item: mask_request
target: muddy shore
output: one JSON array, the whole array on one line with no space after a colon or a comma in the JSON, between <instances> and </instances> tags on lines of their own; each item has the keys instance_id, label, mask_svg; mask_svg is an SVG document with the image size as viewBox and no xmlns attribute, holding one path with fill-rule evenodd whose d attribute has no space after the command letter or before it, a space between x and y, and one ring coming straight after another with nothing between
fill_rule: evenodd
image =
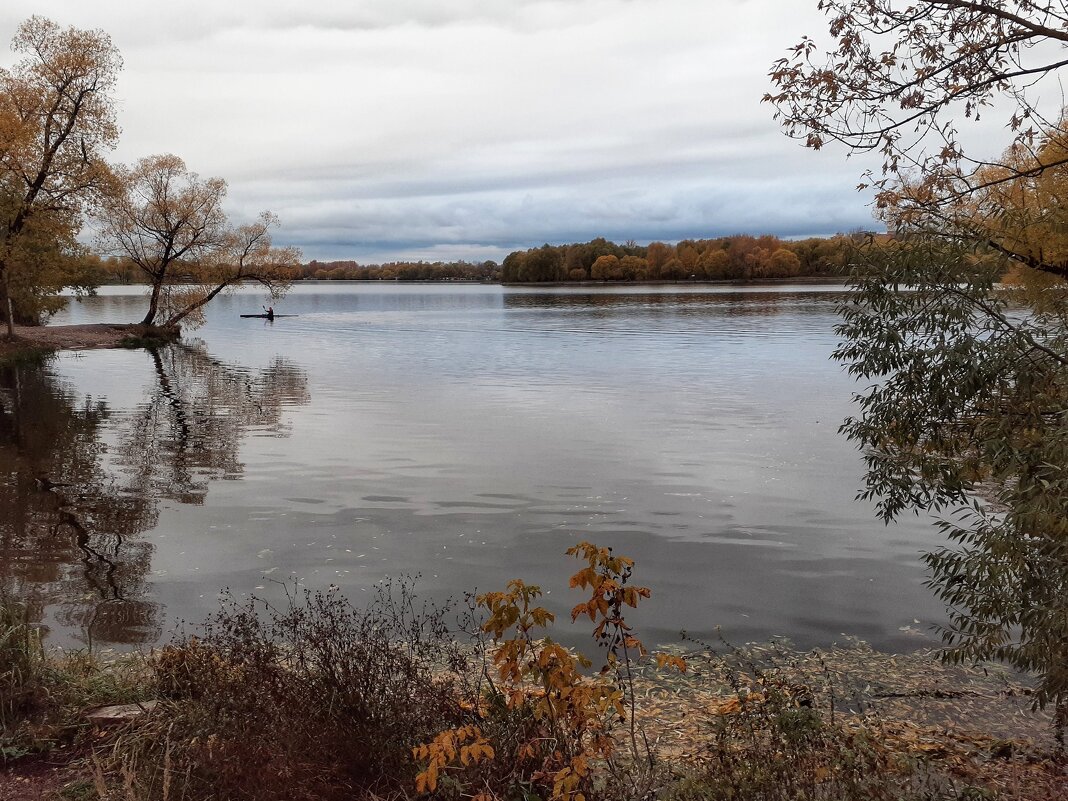
<instances>
[{"instance_id":1,"label":"muddy shore","mask_svg":"<svg viewBox=\"0 0 1068 801\"><path fill-rule=\"evenodd\" d=\"M60 350L80 350L136 346L144 344L147 339L163 342L175 339L180 335L178 329L168 329L132 323L100 323L93 324L54 326L15 326L15 341L7 340L0 331L0 359L8 359Z\"/></svg>"}]
</instances>

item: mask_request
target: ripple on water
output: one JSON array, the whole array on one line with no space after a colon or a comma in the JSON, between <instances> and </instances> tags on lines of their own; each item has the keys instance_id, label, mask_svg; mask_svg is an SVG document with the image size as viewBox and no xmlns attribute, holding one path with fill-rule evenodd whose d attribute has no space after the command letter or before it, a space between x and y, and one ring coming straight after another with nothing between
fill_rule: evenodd
<instances>
[{"instance_id":1,"label":"ripple on water","mask_svg":"<svg viewBox=\"0 0 1068 801\"><path fill-rule=\"evenodd\" d=\"M638 619L649 641L669 640L679 628L710 634L718 624L742 638L788 632L799 642L827 642L848 631L898 645L901 619L937 619L941 611L922 584L917 554L938 539L926 521L909 521L888 531L854 495L861 484L861 459L836 433L855 386L829 358L836 343L834 307L842 295L834 287L630 287L552 291L475 286L368 286L304 284L276 307L299 316L270 322L239 319L263 297L250 289L213 302L202 337L207 360L173 374L165 392L148 351L118 351L59 357L51 367L42 430L58 443L98 404L107 410L63 451L40 444L41 459L18 470L65 464L93 478L97 492L117 481L127 505L147 491L157 501L117 552L123 560L121 592L162 609L157 620L199 617L212 608L219 588L273 591L265 576L336 584L354 596L387 573L422 572L425 590L440 596L499 586L517 575L555 589L547 603L564 618L571 605L564 550L581 536L637 558L636 578L655 592ZM53 629L78 632L84 618L76 599L110 593L105 571L87 571L78 547L42 547L34 540L0 568L40 577ZM73 306L57 322L135 319L144 300L113 288ZM130 638L154 630L142 612ZM60 454L89 454L78 465Z\"/></svg>"}]
</instances>

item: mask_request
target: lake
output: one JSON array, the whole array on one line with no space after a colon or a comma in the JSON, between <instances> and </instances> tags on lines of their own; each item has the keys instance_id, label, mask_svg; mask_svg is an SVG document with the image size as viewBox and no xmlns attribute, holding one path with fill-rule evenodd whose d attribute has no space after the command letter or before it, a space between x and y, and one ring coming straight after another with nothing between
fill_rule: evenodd
<instances>
[{"instance_id":1,"label":"lake","mask_svg":"<svg viewBox=\"0 0 1068 801\"><path fill-rule=\"evenodd\" d=\"M382 577L417 573L420 592L435 599L500 588L513 576L543 585L564 641L583 642L587 628L565 622L580 593L567 589L567 577L579 567L563 551L584 538L636 559L635 582L651 587L654 595L632 618L647 643L677 642L679 630L741 642L782 635L805 647L856 636L888 650L935 645L943 610L925 586L920 553L939 544L939 535L924 518L885 527L857 495L863 470L860 454L836 432L858 387L830 357L841 287L827 285L516 288L483 285L297 284L275 311L295 315L270 321L238 317L260 311L263 293L249 288L210 304L207 323L177 348L61 353L42 369L24 366L0 370L0 583L8 594L27 600L55 643L134 646L166 640L178 620L198 621L217 607L220 590L278 598L289 581L315 588L336 585L358 604ZM146 308L140 288L109 287L55 317L55 324L137 320Z\"/></svg>"}]
</instances>

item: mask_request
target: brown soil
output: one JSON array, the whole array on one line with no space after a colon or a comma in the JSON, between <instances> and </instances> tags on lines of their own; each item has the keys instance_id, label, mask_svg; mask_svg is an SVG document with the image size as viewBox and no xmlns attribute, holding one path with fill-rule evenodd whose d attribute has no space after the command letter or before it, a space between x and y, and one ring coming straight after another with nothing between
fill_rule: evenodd
<instances>
[{"instance_id":1,"label":"brown soil","mask_svg":"<svg viewBox=\"0 0 1068 801\"><path fill-rule=\"evenodd\" d=\"M8 767L0 767L0 801L57 801L63 797L61 790L73 782L84 783L89 780L71 762L61 750L58 755L54 752L45 757L23 759Z\"/></svg>"},{"instance_id":2,"label":"brown soil","mask_svg":"<svg viewBox=\"0 0 1068 801\"><path fill-rule=\"evenodd\" d=\"M36 351L69 350L79 350L121 347L126 340L149 337L164 340L176 338L178 331L137 324L100 323L95 324L56 326L15 326L15 342L7 340L0 330L0 359Z\"/></svg>"}]
</instances>

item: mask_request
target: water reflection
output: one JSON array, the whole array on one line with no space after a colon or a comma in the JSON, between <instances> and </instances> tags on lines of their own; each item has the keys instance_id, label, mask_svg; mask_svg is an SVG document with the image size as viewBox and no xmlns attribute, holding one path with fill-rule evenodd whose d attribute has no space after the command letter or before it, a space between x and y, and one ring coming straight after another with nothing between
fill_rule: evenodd
<instances>
[{"instance_id":1,"label":"water reflection","mask_svg":"<svg viewBox=\"0 0 1068 801\"><path fill-rule=\"evenodd\" d=\"M309 397L305 372L282 358L255 374L218 362L202 348L179 344L164 350L150 350L156 382L143 404L134 411L119 449L119 461L126 471L128 488L143 496L161 498L188 504L201 504L207 492L209 479L238 477L244 468L238 459L240 442L250 428L284 437L287 432L282 417L283 408L307 404Z\"/></svg>"},{"instance_id":2,"label":"water reflection","mask_svg":"<svg viewBox=\"0 0 1068 801\"><path fill-rule=\"evenodd\" d=\"M770 316L785 313L825 314L840 301L843 293L829 291L816 294L810 292L762 291L751 290L743 293L715 292L691 292L680 294L610 294L601 292L557 294L551 293L510 294L503 296L504 308L509 309L575 309L581 311L592 309L610 309L629 312L636 310L667 310L673 313L720 311L729 314L741 314L749 316Z\"/></svg>"},{"instance_id":3,"label":"water reflection","mask_svg":"<svg viewBox=\"0 0 1068 801\"><path fill-rule=\"evenodd\" d=\"M306 372L287 360L276 359L264 369L251 371L213 359L203 346L179 345L132 355L146 357L151 377L145 397L131 412L112 410L105 401L81 396L44 364L0 366L0 592L27 603L33 620L75 631L86 644L134 644L158 640L163 612L151 597L150 580L153 544L138 537L156 525L161 501L202 504L212 480L241 476L240 443L249 430L285 437L284 408L309 402Z\"/></svg>"},{"instance_id":4,"label":"water reflection","mask_svg":"<svg viewBox=\"0 0 1068 801\"><path fill-rule=\"evenodd\" d=\"M520 329L533 323L542 331L614 336L623 335L641 340L651 331L673 335L719 336L735 334L757 334L762 337L784 335L794 337L798 332L826 333L826 320L834 316L840 293L831 293L751 292L742 293L702 293L627 295L594 293L586 294L515 294L503 296L508 330ZM776 331L776 318L783 318L783 331Z\"/></svg>"},{"instance_id":5,"label":"water reflection","mask_svg":"<svg viewBox=\"0 0 1068 801\"><path fill-rule=\"evenodd\" d=\"M732 641L791 635L801 645L829 644L846 632L895 650L933 643L925 624L943 620L941 606L925 586L919 555L939 536L926 520L905 520L888 530L855 498L862 458L836 431L857 387L830 356L840 287L624 287L583 289L316 282L295 286L273 326L238 316L259 309L263 294L249 286L212 304L207 324L198 330L214 359L230 364L273 366L278 355L294 354L314 382L314 396L298 413L262 414L253 404L225 399L234 387L208 389L236 369L240 385L289 404L307 399L304 382L228 367L221 374L202 359L166 352L98 352L83 359L60 357L53 370L85 393L106 393L110 416L98 425L108 448L102 464L133 497L159 497L159 521L131 540L151 542L151 586L146 593L166 605L165 628L176 618L195 621L216 609L216 592L271 594L275 578L338 586L355 601L382 576L422 572L421 593L452 598L471 588L495 589L517 575L546 587L565 587L570 567L561 553L581 538L603 543L637 559L642 582L654 588L654 599L634 621L649 642L673 642L681 628L706 638L720 625ZM58 323L90 323L130 318L126 295L141 290L112 287L66 311ZM555 591L545 599L562 620L575 600ZM63 636L61 621L52 613L56 640Z\"/></svg>"}]
</instances>

